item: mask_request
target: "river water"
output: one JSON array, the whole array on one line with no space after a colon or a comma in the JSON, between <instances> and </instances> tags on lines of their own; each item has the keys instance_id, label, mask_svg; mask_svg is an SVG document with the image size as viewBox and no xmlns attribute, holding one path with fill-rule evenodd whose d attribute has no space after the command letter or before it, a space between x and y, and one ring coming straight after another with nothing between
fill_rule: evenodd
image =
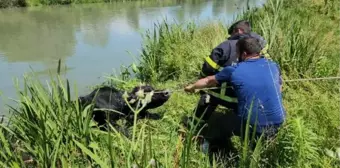
<instances>
[{"instance_id":1,"label":"river water","mask_svg":"<svg viewBox=\"0 0 340 168\"><path fill-rule=\"evenodd\" d=\"M155 22L161 21L165 18L170 21L183 22L195 20L221 20L229 24L248 4L250 7L263 5L264 0L189 0L183 1L157 0L151 1L116 2L108 4L89 4L69 6L56 6L29 8L5 9L0 10L0 92L1 96L0 103L0 114L5 114L7 110L6 104L14 104L9 98L16 99L16 91L13 80L18 79L21 84L23 75L33 69L39 76L41 80L48 79L48 71L56 72L58 59L62 59L63 65L67 67L66 76L72 85L76 82L79 94L84 94L89 91L88 86L99 84L106 80L103 76L119 69L121 65L127 65L134 61L133 57L138 58L142 40L141 33L148 29L153 28Z\"/></svg>"}]
</instances>

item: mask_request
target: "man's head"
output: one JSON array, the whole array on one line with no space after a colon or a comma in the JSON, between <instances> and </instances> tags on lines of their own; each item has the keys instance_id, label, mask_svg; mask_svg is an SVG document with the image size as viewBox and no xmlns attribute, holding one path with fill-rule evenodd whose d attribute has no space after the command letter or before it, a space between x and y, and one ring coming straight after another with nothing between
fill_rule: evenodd
<instances>
[{"instance_id":1,"label":"man's head","mask_svg":"<svg viewBox=\"0 0 340 168\"><path fill-rule=\"evenodd\" d=\"M250 37L244 37L246 38L242 38L236 43L237 53L239 61L239 62L243 61L248 58L255 57L259 56L259 55L261 51L261 46L259 42L256 38Z\"/></svg>"},{"instance_id":2,"label":"man's head","mask_svg":"<svg viewBox=\"0 0 340 168\"><path fill-rule=\"evenodd\" d=\"M229 30L228 28L228 32L230 35L241 34L247 34L251 32L251 27L249 22L245 20L241 20L237 22L230 26Z\"/></svg>"}]
</instances>

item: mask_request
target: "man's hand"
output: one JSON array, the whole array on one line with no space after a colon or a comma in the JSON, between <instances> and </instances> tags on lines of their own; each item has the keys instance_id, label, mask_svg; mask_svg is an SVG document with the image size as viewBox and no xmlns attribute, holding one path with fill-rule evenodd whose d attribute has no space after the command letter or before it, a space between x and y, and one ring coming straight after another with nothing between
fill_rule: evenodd
<instances>
[{"instance_id":1,"label":"man's hand","mask_svg":"<svg viewBox=\"0 0 340 168\"><path fill-rule=\"evenodd\" d=\"M197 81L193 84L191 84L187 86L186 86L184 90L187 92L191 93L195 92L195 89L202 89L207 87L214 86L218 83L217 82L215 78L215 76L209 76L205 78L203 78Z\"/></svg>"},{"instance_id":2,"label":"man's hand","mask_svg":"<svg viewBox=\"0 0 340 168\"><path fill-rule=\"evenodd\" d=\"M185 92L194 93L195 91L194 85L192 84L189 85L184 88Z\"/></svg>"}]
</instances>

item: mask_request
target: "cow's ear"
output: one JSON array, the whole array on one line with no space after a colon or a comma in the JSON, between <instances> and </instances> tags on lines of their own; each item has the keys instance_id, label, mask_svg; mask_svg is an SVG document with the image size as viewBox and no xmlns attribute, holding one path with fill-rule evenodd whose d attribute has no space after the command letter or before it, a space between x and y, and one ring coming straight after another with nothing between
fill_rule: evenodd
<instances>
[{"instance_id":1,"label":"cow's ear","mask_svg":"<svg viewBox=\"0 0 340 168\"><path fill-rule=\"evenodd\" d=\"M130 93L127 99L129 104L134 104L137 100L137 98L135 94L132 94Z\"/></svg>"},{"instance_id":2,"label":"cow's ear","mask_svg":"<svg viewBox=\"0 0 340 168\"><path fill-rule=\"evenodd\" d=\"M137 100L134 98L130 99L129 102L128 100L129 104L134 104Z\"/></svg>"}]
</instances>

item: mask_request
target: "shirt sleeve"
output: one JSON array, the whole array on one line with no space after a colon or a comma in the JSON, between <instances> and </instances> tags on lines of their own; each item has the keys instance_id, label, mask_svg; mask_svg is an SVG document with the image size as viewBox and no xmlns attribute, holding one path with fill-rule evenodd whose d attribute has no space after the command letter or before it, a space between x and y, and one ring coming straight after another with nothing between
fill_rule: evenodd
<instances>
[{"instance_id":1,"label":"shirt sleeve","mask_svg":"<svg viewBox=\"0 0 340 168\"><path fill-rule=\"evenodd\" d=\"M236 68L232 66L228 66L224 68L223 67L222 71L221 71L215 75L215 78L219 84L223 83L224 82L230 82L231 80L231 76L235 69Z\"/></svg>"},{"instance_id":2,"label":"shirt sleeve","mask_svg":"<svg viewBox=\"0 0 340 168\"><path fill-rule=\"evenodd\" d=\"M228 40L221 43L212 50L209 57L215 63L220 66L224 66L225 62L230 59L230 43ZM205 61L202 66L201 70L204 74L204 76L208 76L216 74L218 70L214 69L209 63Z\"/></svg>"},{"instance_id":3,"label":"shirt sleeve","mask_svg":"<svg viewBox=\"0 0 340 168\"><path fill-rule=\"evenodd\" d=\"M215 48L214 48L211 53L209 57L211 58L211 60L217 64L218 64L220 59L222 58L223 54L223 49L219 48L219 46ZM216 74L217 70L212 67L208 62L204 61L204 63L203 63L201 71L202 71L204 75L202 76L209 76L215 74Z\"/></svg>"}]
</instances>

